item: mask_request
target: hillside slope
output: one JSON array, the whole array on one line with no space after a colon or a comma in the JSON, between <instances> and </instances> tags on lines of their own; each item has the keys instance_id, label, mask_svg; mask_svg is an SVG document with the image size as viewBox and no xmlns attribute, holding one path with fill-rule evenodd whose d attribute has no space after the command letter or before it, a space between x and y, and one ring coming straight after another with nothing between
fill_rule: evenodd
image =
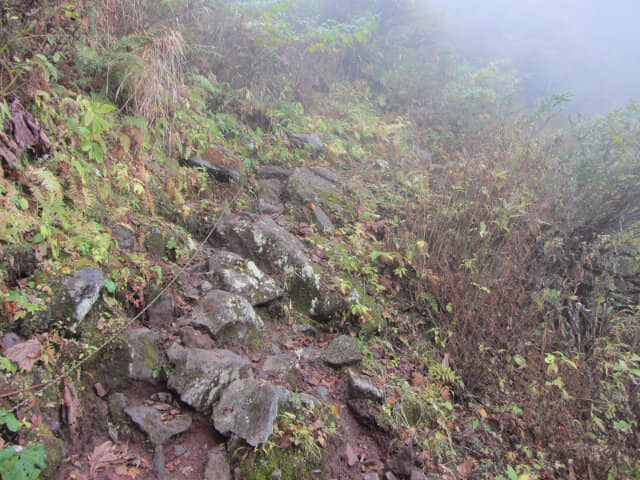
<instances>
[{"instance_id":1,"label":"hillside slope","mask_svg":"<svg viewBox=\"0 0 640 480\"><path fill-rule=\"evenodd\" d=\"M0 63L0 326L0 471L3 479L43 478L370 479L380 478L543 479L637 478L638 474L638 425L640 246L638 238L640 111L636 103L602 117L553 127L568 96L553 96L532 113L518 108L517 81L492 64L477 70L432 44L437 20L408 2L356 2L338 8L330 2L79 2L43 1L2 6Z\"/></svg>"}]
</instances>

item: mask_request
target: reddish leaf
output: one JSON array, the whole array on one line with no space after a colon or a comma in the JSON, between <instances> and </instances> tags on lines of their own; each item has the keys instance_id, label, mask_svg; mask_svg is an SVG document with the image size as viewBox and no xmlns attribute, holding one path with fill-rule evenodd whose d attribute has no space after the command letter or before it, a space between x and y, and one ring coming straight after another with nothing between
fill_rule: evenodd
<instances>
[{"instance_id":1,"label":"reddish leaf","mask_svg":"<svg viewBox=\"0 0 640 480\"><path fill-rule=\"evenodd\" d=\"M471 457L467 457L463 462L456 467L457 472L463 480L467 479L468 477L471 473L473 465L473 458Z\"/></svg>"},{"instance_id":2,"label":"reddish leaf","mask_svg":"<svg viewBox=\"0 0 640 480\"><path fill-rule=\"evenodd\" d=\"M35 339L31 339L24 342L19 343L7 349L4 354L9 359L17 363L19 367L24 369L26 372L30 372L35 362L39 360L41 356L43 348L39 341Z\"/></svg>"}]
</instances>

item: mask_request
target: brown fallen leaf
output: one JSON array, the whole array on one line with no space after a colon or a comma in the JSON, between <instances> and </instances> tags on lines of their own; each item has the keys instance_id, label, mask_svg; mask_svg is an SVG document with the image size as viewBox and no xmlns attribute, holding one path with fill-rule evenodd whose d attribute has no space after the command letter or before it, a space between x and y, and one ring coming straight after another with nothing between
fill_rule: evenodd
<instances>
[{"instance_id":1,"label":"brown fallen leaf","mask_svg":"<svg viewBox=\"0 0 640 480\"><path fill-rule=\"evenodd\" d=\"M43 348L40 342L36 339L31 339L24 342L19 343L5 350L4 355L6 357L12 361L17 363L19 367L23 369L27 372L30 372L34 365L40 358L42 354Z\"/></svg>"},{"instance_id":2,"label":"brown fallen leaf","mask_svg":"<svg viewBox=\"0 0 640 480\"><path fill-rule=\"evenodd\" d=\"M467 479L468 477L471 473L473 465L473 458L471 457L467 457L462 463L456 466L456 470L457 472L463 480Z\"/></svg>"},{"instance_id":3,"label":"brown fallen leaf","mask_svg":"<svg viewBox=\"0 0 640 480\"><path fill-rule=\"evenodd\" d=\"M73 434L77 433L78 421L81 415L81 406L77 394L70 381L67 378L64 383L63 392L63 397L66 408L66 420L70 429Z\"/></svg>"},{"instance_id":4,"label":"brown fallen leaf","mask_svg":"<svg viewBox=\"0 0 640 480\"><path fill-rule=\"evenodd\" d=\"M110 441L106 441L95 447L93 451L88 457L90 469L90 478L94 479L99 472L110 465L119 465L126 464L132 457L128 452L126 445L117 445Z\"/></svg>"},{"instance_id":5,"label":"brown fallen leaf","mask_svg":"<svg viewBox=\"0 0 640 480\"><path fill-rule=\"evenodd\" d=\"M426 380L424 376L419 372L414 372L411 378L411 385L414 387L421 387L425 386Z\"/></svg>"}]
</instances>

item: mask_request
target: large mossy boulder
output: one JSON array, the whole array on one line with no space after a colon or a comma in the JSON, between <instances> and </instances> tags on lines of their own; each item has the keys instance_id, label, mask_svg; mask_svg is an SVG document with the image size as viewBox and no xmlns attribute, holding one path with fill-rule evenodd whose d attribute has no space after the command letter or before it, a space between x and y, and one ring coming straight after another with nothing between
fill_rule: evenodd
<instances>
[{"instance_id":1,"label":"large mossy boulder","mask_svg":"<svg viewBox=\"0 0 640 480\"><path fill-rule=\"evenodd\" d=\"M91 267L83 267L72 274L52 282L50 288L52 292L50 296L51 302L45 310L38 311L21 320L19 327L20 334L25 337L30 337L35 334L47 331L53 323L58 323L66 325L68 330L73 333L78 332L81 324L85 319L97 301L100 293L105 283L105 279L101 270Z\"/></svg>"},{"instance_id":2,"label":"large mossy boulder","mask_svg":"<svg viewBox=\"0 0 640 480\"><path fill-rule=\"evenodd\" d=\"M254 262L227 251L218 251L208 259L210 273L220 286L220 289L245 297L253 306L262 305L272 301L282 295L283 291L273 278L264 273Z\"/></svg>"},{"instance_id":3,"label":"large mossy boulder","mask_svg":"<svg viewBox=\"0 0 640 480\"><path fill-rule=\"evenodd\" d=\"M166 363L166 358L160 347L160 338L159 334L146 328L137 328L128 331L125 338L129 353L129 378L155 384L159 382L161 378L159 372Z\"/></svg>"},{"instance_id":4,"label":"large mossy boulder","mask_svg":"<svg viewBox=\"0 0 640 480\"><path fill-rule=\"evenodd\" d=\"M228 350L220 349L208 350L182 347L174 344L166 353L172 366L168 382L168 387L177 392L183 402L202 412L208 412L219 397L222 389L233 381L252 377L249 361L242 357Z\"/></svg>"},{"instance_id":5,"label":"large mossy boulder","mask_svg":"<svg viewBox=\"0 0 640 480\"><path fill-rule=\"evenodd\" d=\"M328 321L338 314L342 305L337 296L328 286L320 266L313 263L306 254L304 246L296 237L276 223L270 216L227 216L217 228L217 241L222 243L231 250L256 262L256 264L269 273L284 274L288 292L298 310L320 321Z\"/></svg>"}]
</instances>

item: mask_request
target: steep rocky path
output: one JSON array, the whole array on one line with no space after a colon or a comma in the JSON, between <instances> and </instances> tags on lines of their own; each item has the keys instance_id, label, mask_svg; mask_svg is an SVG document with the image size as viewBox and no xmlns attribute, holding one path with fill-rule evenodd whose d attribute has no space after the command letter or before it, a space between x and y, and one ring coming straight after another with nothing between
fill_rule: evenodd
<instances>
[{"instance_id":1,"label":"steep rocky path","mask_svg":"<svg viewBox=\"0 0 640 480\"><path fill-rule=\"evenodd\" d=\"M55 479L212 479L281 478L283 467L300 469L298 473L284 472L285 478L388 479L399 477L420 478L419 465L404 449L389 444L390 435L378 426L376 417L385 398L384 386L377 385L363 365L363 353L344 323L349 306L342 295L337 295L324 253L304 243L305 235L314 230L330 235L352 215L353 185L345 174L322 167L299 168L291 171L276 165L263 167L256 173L258 188L253 212L239 212L223 218L211 240L182 280L180 287L164 294L139 323L130 326L116 355L105 359L83 378L85 388L77 405L78 421L66 436L58 425L58 434L70 439L62 448ZM95 270L77 273L65 283L64 308L83 306L82 315L77 316L79 330L89 327L83 321L103 285L102 272ZM121 225L113 231L122 248L134 250L140 243L139 233ZM147 235L144 248L154 250Z\"/></svg>"}]
</instances>

